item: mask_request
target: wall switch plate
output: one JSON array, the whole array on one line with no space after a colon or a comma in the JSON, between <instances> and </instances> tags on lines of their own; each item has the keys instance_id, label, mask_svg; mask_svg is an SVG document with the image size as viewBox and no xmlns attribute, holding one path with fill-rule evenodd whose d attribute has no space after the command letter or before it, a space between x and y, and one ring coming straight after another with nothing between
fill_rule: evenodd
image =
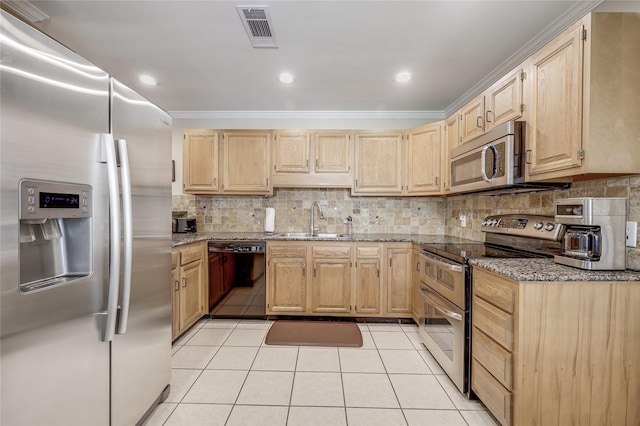
<instances>
[{"instance_id":1,"label":"wall switch plate","mask_svg":"<svg viewBox=\"0 0 640 426\"><path fill-rule=\"evenodd\" d=\"M629 221L630 222L626 222L626 246L631 247L637 247L637 222Z\"/></svg>"},{"instance_id":2,"label":"wall switch plate","mask_svg":"<svg viewBox=\"0 0 640 426\"><path fill-rule=\"evenodd\" d=\"M467 225L466 220L466 215L462 215L462 213L459 217L460 222L461 226L466 228Z\"/></svg>"}]
</instances>

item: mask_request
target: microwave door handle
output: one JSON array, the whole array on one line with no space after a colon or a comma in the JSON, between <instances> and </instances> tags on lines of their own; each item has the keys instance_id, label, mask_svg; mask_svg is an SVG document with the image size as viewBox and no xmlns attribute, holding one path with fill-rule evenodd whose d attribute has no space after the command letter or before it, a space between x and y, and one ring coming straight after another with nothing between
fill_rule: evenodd
<instances>
[{"instance_id":1,"label":"microwave door handle","mask_svg":"<svg viewBox=\"0 0 640 426\"><path fill-rule=\"evenodd\" d=\"M487 176L486 171L486 154L490 146L488 145L482 149L481 154L481 175L484 181L491 183L492 179Z\"/></svg>"},{"instance_id":2,"label":"microwave door handle","mask_svg":"<svg viewBox=\"0 0 640 426\"><path fill-rule=\"evenodd\" d=\"M449 308L442 305L447 302L443 301L443 304L431 295L432 291L428 287L420 286L420 291L425 298L439 311L443 313L446 316L450 318L458 321L462 321L463 319L461 314L457 313L452 310L453 306Z\"/></svg>"}]
</instances>

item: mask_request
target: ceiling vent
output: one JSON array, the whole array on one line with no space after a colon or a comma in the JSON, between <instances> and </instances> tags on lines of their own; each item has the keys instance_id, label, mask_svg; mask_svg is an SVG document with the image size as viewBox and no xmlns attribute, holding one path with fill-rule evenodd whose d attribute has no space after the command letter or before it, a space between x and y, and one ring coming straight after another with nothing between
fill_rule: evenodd
<instances>
[{"instance_id":1,"label":"ceiling vent","mask_svg":"<svg viewBox=\"0 0 640 426\"><path fill-rule=\"evenodd\" d=\"M236 6L239 14L253 47L258 48L278 48L277 43L273 31L269 13L267 6Z\"/></svg>"}]
</instances>

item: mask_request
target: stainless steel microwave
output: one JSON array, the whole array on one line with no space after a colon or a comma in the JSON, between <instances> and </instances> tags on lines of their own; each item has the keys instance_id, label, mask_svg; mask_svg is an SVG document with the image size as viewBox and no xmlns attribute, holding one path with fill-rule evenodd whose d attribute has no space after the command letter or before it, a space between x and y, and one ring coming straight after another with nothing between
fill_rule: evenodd
<instances>
[{"instance_id":1,"label":"stainless steel microwave","mask_svg":"<svg viewBox=\"0 0 640 426\"><path fill-rule=\"evenodd\" d=\"M451 152L451 192L468 192L502 188L506 188L524 183L524 122L510 121L496 127L471 141L454 148Z\"/></svg>"}]
</instances>

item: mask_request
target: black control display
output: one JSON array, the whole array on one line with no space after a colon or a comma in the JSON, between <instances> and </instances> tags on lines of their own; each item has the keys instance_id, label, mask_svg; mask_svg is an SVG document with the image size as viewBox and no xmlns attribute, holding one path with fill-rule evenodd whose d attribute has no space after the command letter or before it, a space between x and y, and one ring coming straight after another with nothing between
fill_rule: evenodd
<instances>
[{"instance_id":1,"label":"black control display","mask_svg":"<svg viewBox=\"0 0 640 426\"><path fill-rule=\"evenodd\" d=\"M56 193L46 192L40 192L39 203L39 208L54 208L77 209L80 207L79 194Z\"/></svg>"}]
</instances>

